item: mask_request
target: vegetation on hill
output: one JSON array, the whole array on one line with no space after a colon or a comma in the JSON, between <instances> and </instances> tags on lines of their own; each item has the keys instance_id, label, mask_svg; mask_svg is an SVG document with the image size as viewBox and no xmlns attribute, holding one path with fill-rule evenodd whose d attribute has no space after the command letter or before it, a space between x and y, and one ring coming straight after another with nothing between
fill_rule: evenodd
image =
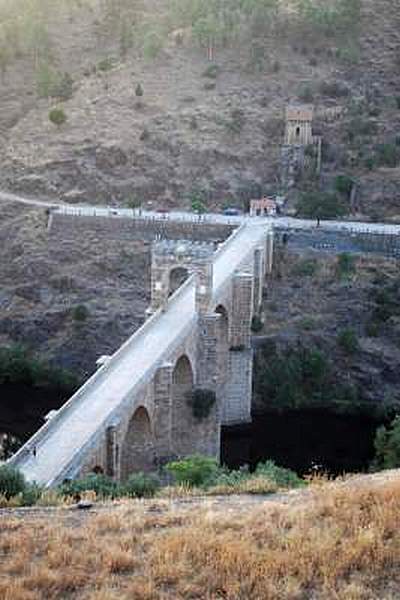
<instances>
[{"instance_id":1,"label":"vegetation on hill","mask_svg":"<svg viewBox=\"0 0 400 600\"><path fill-rule=\"evenodd\" d=\"M82 0L78 1L19 0L0 4L0 64L2 72L0 103L0 127L10 141L0 152L4 185L20 191L72 200L92 197L94 201L126 203L127 196L133 192L143 206L150 196L165 206L191 206L191 190L198 190L211 208L235 205L246 208L250 197L282 192L279 176L284 110L287 100L316 104L314 131L323 138L321 177L311 184L300 177L288 194L290 209L307 193L318 194L328 215L352 211L376 217L377 211L393 218L399 214L398 169L400 162L398 132L400 116L397 97L392 88L400 75L398 55L399 43L392 0L380 0L379 7L370 0L288 0L178 0L163 2ZM61 105L67 120L62 127L53 128L48 121L48 99ZM308 147L308 164L316 163Z\"/></svg>"}]
</instances>

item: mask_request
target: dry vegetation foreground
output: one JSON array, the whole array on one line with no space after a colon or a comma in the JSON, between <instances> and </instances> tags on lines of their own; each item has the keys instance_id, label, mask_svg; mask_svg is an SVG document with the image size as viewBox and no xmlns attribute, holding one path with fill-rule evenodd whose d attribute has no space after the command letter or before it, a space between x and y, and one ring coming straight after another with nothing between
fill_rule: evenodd
<instances>
[{"instance_id":1,"label":"dry vegetation foreground","mask_svg":"<svg viewBox=\"0 0 400 600\"><path fill-rule=\"evenodd\" d=\"M148 501L131 501L95 508L93 514L67 508L0 512L0 599L5 600L67 599L102 600L238 599L245 600L337 598L356 599L394 599L400 596L400 473L393 472L372 477L356 478L342 484L324 484L304 490L263 497L195 498Z\"/></svg>"}]
</instances>

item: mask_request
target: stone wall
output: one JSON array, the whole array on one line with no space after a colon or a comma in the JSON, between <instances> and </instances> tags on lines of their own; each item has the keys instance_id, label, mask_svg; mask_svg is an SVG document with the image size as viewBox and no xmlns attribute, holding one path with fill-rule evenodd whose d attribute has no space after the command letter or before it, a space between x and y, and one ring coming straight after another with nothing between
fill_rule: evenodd
<instances>
[{"instance_id":1,"label":"stone wall","mask_svg":"<svg viewBox=\"0 0 400 600\"><path fill-rule=\"evenodd\" d=\"M128 241L138 240L150 242L160 238L173 239L189 239L193 241L205 241L222 242L232 233L234 226L215 223L174 221L166 219L149 219L96 216L81 216L69 215L53 212L49 218L49 229L52 236L63 238L73 238L77 236L88 235L96 236L100 240L105 236L109 239L115 238Z\"/></svg>"}]
</instances>

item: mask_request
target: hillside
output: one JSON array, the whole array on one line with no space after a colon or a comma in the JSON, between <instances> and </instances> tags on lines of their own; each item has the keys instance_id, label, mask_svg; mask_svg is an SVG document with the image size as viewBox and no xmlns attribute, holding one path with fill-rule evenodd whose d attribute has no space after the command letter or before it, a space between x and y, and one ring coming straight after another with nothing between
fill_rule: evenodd
<instances>
[{"instance_id":1,"label":"hillside","mask_svg":"<svg viewBox=\"0 0 400 600\"><path fill-rule=\"evenodd\" d=\"M400 128L400 19L396 0L362 0L359 16L357 0L349 4L336 0L320 4L294 0L250 3L208 1L200 6L210 7L210 14L189 0L140 2L83 0L75 3L19 0L11 5L3 1L3 17L0 29L0 130L4 139L0 152L1 187L29 194L75 201L118 203L151 201L156 206L189 206L196 196L212 207L234 203L241 205L252 196L279 192L280 147L283 137L283 114L288 102L312 103L315 108L315 132L323 136L323 166L318 188L331 189L338 173L350 177L358 183L357 212L377 219L400 217L400 152L398 148ZM55 106L63 108L67 121L58 127L49 121L49 110ZM292 196L309 187L309 181L298 181ZM13 10L29 16L16 26ZM326 108L339 108L335 119L326 118ZM212 47L213 61L208 61L207 45Z\"/></svg>"}]
</instances>

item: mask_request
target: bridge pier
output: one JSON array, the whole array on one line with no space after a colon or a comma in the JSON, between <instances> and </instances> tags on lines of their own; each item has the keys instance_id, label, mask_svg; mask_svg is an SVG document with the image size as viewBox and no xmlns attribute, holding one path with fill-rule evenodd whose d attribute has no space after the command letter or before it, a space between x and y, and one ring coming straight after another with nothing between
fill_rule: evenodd
<instances>
[{"instance_id":1,"label":"bridge pier","mask_svg":"<svg viewBox=\"0 0 400 600\"><path fill-rule=\"evenodd\" d=\"M154 400L153 429L155 444L155 453L158 467L168 462L173 455L171 435L172 435L172 383L173 367L172 363L166 363L157 369L154 379Z\"/></svg>"}]
</instances>

